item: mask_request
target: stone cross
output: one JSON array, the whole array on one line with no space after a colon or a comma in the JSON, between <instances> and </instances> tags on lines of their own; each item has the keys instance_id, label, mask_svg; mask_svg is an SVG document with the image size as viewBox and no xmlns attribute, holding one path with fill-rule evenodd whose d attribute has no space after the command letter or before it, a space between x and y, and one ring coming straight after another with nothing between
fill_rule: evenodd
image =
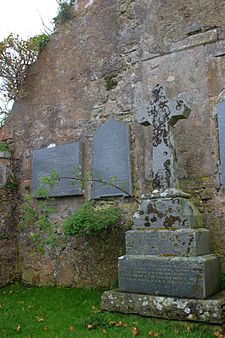
<instances>
[{"instance_id":1,"label":"stone cross","mask_svg":"<svg viewBox=\"0 0 225 338\"><path fill-rule=\"evenodd\" d=\"M191 109L187 107L183 100L178 100L170 101L166 96L165 89L159 84L152 89L153 98L146 110L145 109L144 115L139 122L143 125L153 125L153 162L152 166L153 174L153 192L157 193L157 192L161 193L168 189L175 188L177 183L176 174L176 154L173 139L172 128L179 119L183 119L189 116Z\"/></svg>"}]
</instances>

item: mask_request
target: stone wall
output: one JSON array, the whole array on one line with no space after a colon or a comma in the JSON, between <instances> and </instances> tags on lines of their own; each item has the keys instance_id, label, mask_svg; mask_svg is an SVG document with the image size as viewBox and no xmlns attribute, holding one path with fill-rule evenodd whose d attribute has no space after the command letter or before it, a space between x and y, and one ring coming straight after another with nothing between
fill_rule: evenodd
<instances>
[{"instance_id":1,"label":"stone wall","mask_svg":"<svg viewBox=\"0 0 225 338\"><path fill-rule=\"evenodd\" d=\"M0 217L0 282L0 286L3 286L12 281L16 278L17 274L17 242L16 219L16 212L15 208L16 202L16 196L17 182L14 178L13 169L13 165L11 155L8 151L0 151Z\"/></svg>"},{"instance_id":2,"label":"stone wall","mask_svg":"<svg viewBox=\"0 0 225 338\"><path fill-rule=\"evenodd\" d=\"M103 122L112 117L129 124L131 132L132 176L134 194L138 196L151 191L151 127L141 127L136 121L136 114L141 114L141 106L150 99L151 90L154 85L161 83L170 90L171 96L183 98L192 109L189 119L178 123L175 128L175 142L178 146L178 164L180 185L184 191L191 193L196 204L203 215L205 226L211 230L215 253L221 255L222 268L225 269L225 232L224 227L225 195L220 185L219 173L220 169L216 115L216 103L219 95L224 88L224 75L225 63L223 55L225 51L225 10L223 0L176 1L158 0L135 1L129 0L96 0L92 1L78 0L74 9L76 14L74 19L59 26L42 52L38 61L30 67L23 98L15 103L9 123L14 131L14 148L15 156L20 166L17 173L20 181L20 195L24 197L26 188L31 185L31 165L32 151L53 144L71 143L81 139L84 143L84 167L86 172L91 169L91 148L93 133ZM29 241L27 231L21 231L19 241L21 276L24 282L40 285L45 284L88 285L109 286L117 277L117 257L124 252L124 236L125 226L120 226L118 232L109 234L107 249L103 251L101 242L88 242L82 239L70 242L62 255L53 252L40 255ZM91 196L91 184L87 184L84 197L68 198L58 198L57 203L59 210L58 217L62 218L69 208L75 209ZM131 199L112 198L106 202L114 203L123 210L127 220L138 206Z\"/></svg>"}]
</instances>

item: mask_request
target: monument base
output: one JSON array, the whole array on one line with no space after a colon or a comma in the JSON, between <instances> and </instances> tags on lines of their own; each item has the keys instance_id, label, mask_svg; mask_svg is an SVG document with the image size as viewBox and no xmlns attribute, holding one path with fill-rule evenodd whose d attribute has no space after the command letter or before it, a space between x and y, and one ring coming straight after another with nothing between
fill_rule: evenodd
<instances>
[{"instance_id":1,"label":"monument base","mask_svg":"<svg viewBox=\"0 0 225 338\"><path fill-rule=\"evenodd\" d=\"M111 291L107 291L103 293L101 303L101 309L114 312L118 312L128 314L135 314L143 316L175 320L195 321L216 324L223 324L225 320L225 290L205 300L199 299L178 298L172 297L157 296L123 292L115 290Z\"/></svg>"}]
</instances>

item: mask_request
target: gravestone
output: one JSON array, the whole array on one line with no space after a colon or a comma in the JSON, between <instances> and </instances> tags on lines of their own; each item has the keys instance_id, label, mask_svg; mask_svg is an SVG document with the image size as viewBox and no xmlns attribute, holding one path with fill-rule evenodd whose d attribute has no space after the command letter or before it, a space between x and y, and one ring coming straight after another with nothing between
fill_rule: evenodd
<instances>
[{"instance_id":1,"label":"gravestone","mask_svg":"<svg viewBox=\"0 0 225 338\"><path fill-rule=\"evenodd\" d=\"M220 171L221 184L224 189L225 187L225 100L224 97L222 101L218 102L217 107L217 116L218 124L219 138L220 158Z\"/></svg>"},{"instance_id":2,"label":"gravestone","mask_svg":"<svg viewBox=\"0 0 225 338\"><path fill-rule=\"evenodd\" d=\"M102 197L121 196L119 195L127 196L127 192L131 195L131 181L130 158L130 144L129 125L114 119L110 119L95 131L93 139L93 149L92 153L93 157L93 175L92 196L95 200ZM121 188L121 190L118 189L109 184L103 184L101 181L110 183Z\"/></svg>"},{"instance_id":3,"label":"gravestone","mask_svg":"<svg viewBox=\"0 0 225 338\"><path fill-rule=\"evenodd\" d=\"M49 196L54 197L83 195L83 190L81 186L81 182L76 180L70 179L65 178L68 177L75 177L79 169L81 176L83 173L83 147L81 142L75 142L75 143L60 145L49 148L40 149L33 152L32 169L32 191L34 196L38 197L38 190L40 186L40 181L41 177L45 176L49 176L54 169L61 178L53 188L46 185L46 189L48 190Z\"/></svg>"},{"instance_id":4,"label":"gravestone","mask_svg":"<svg viewBox=\"0 0 225 338\"><path fill-rule=\"evenodd\" d=\"M134 216L133 230L126 232L126 255L118 258L118 269L119 291L109 291L104 293L102 297L101 308L107 310L173 319L195 320L216 323L221 323L224 319L224 298L219 296L214 299L207 299L218 292L220 287L219 258L211 253L209 230L202 228L202 222L200 214L191 201L189 195L177 189L176 160L175 149L173 141L172 128L178 120L188 117L190 110L182 100L172 100L167 97L165 89L158 84L152 91L153 100L142 111L142 115L138 122L145 125L153 125L153 192L140 203L139 209Z\"/></svg>"}]
</instances>

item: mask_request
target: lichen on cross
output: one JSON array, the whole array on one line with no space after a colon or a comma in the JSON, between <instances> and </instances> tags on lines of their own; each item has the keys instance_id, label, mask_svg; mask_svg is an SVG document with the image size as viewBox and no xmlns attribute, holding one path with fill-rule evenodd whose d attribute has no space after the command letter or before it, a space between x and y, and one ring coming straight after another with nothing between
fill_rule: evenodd
<instances>
[{"instance_id":1,"label":"lichen on cross","mask_svg":"<svg viewBox=\"0 0 225 338\"><path fill-rule=\"evenodd\" d=\"M177 185L176 164L176 154L173 139L172 127L174 126L179 119L184 119L189 116L191 109L185 104L183 100L169 100L166 96L165 89L159 84L152 89L153 98L149 105L145 108L144 114L139 122L143 125L152 125L153 129L153 162L152 166L153 176L153 193L160 193L170 189L176 189Z\"/></svg>"}]
</instances>

